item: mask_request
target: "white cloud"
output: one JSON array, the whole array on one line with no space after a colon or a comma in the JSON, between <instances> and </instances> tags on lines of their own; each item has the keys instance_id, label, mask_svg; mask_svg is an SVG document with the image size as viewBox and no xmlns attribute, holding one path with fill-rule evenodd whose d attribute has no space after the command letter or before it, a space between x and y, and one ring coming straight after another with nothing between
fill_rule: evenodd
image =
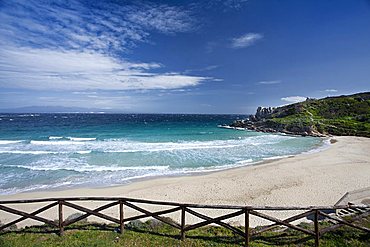
<instances>
[{"instance_id":1,"label":"white cloud","mask_svg":"<svg viewBox=\"0 0 370 247\"><path fill-rule=\"evenodd\" d=\"M301 102L306 100L306 97L300 96L290 96L288 97L284 97L280 99L283 101L285 101L290 103L294 103Z\"/></svg>"},{"instance_id":2,"label":"white cloud","mask_svg":"<svg viewBox=\"0 0 370 247\"><path fill-rule=\"evenodd\" d=\"M162 66L157 63L136 63L125 61L121 61L110 56L91 51L90 52L66 51L58 51L46 49L14 48L8 47L5 49L0 49L0 87L7 88L18 88L42 90L69 90L73 91L84 90L129 90L152 89L175 89L198 85L203 81L213 79L204 77L185 75L178 73L155 73L151 71Z\"/></svg>"},{"instance_id":3,"label":"white cloud","mask_svg":"<svg viewBox=\"0 0 370 247\"><path fill-rule=\"evenodd\" d=\"M164 5L155 6L149 5L144 5L136 11L128 13L127 19L134 23L140 23L145 27L149 29L153 29L164 33L185 32L191 30L195 28L193 19L191 17L191 12L187 10L172 6Z\"/></svg>"},{"instance_id":4,"label":"white cloud","mask_svg":"<svg viewBox=\"0 0 370 247\"><path fill-rule=\"evenodd\" d=\"M97 92L91 91L75 91L73 92L72 93L72 94L83 95L97 95Z\"/></svg>"},{"instance_id":5,"label":"white cloud","mask_svg":"<svg viewBox=\"0 0 370 247\"><path fill-rule=\"evenodd\" d=\"M93 50L106 53L119 50L126 50L140 42L147 42L150 32L154 30L163 33L174 33L191 31L197 27L191 11L186 10L179 6L144 2L120 3L116 1L92 1L82 2L77 0L59 1L15 0L1 4L0 19L0 44L34 47L57 49Z\"/></svg>"},{"instance_id":6,"label":"white cloud","mask_svg":"<svg viewBox=\"0 0 370 247\"><path fill-rule=\"evenodd\" d=\"M236 9L241 7L249 0L222 0L218 0L219 2L223 2L224 5L230 8L236 8Z\"/></svg>"},{"instance_id":7,"label":"white cloud","mask_svg":"<svg viewBox=\"0 0 370 247\"><path fill-rule=\"evenodd\" d=\"M214 70L220 67L219 65L210 65L202 68L194 69L189 69L184 71L184 73L188 73L197 72L209 71Z\"/></svg>"},{"instance_id":8,"label":"white cloud","mask_svg":"<svg viewBox=\"0 0 370 247\"><path fill-rule=\"evenodd\" d=\"M323 91L327 92L338 92L338 90L334 89L327 89Z\"/></svg>"},{"instance_id":9,"label":"white cloud","mask_svg":"<svg viewBox=\"0 0 370 247\"><path fill-rule=\"evenodd\" d=\"M273 80L269 81L262 81L256 82L259 84L266 85L279 84L282 82L279 80Z\"/></svg>"},{"instance_id":10,"label":"white cloud","mask_svg":"<svg viewBox=\"0 0 370 247\"><path fill-rule=\"evenodd\" d=\"M159 63L138 63L125 61L123 52L141 42L148 42L148 37L152 31L170 34L194 30L196 27L192 12L177 5L172 6L153 2L133 2L127 3L98 1L82 2L77 0L48 2L42 2L35 0L15 0L2 4L0 14L0 88L18 88L44 90L69 90L73 91L94 90L140 90L163 89L175 89L198 85L203 81L211 78L187 75L181 73L171 72L153 73L154 69L164 67Z\"/></svg>"},{"instance_id":11,"label":"white cloud","mask_svg":"<svg viewBox=\"0 0 370 247\"><path fill-rule=\"evenodd\" d=\"M249 0L209 0L206 6L210 8L219 5L221 5L224 9L225 12L228 9L238 9L244 6L248 1ZM203 1L198 1L201 2L205 2Z\"/></svg>"},{"instance_id":12,"label":"white cloud","mask_svg":"<svg viewBox=\"0 0 370 247\"><path fill-rule=\"evenodd\" d=\"M236 49L238 48L242 48L250 46L254 44L259 40L263 38L263 35L258 33L248 33L236 38L233 38L232 40L231 47Z\"/></svg>"}]
</instances>

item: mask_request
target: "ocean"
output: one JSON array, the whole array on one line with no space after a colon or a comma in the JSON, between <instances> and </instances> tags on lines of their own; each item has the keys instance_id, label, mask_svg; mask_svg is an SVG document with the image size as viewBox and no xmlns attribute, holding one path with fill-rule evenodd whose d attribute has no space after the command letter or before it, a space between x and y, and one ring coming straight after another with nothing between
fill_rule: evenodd
<instances>
[{"instance_id":1,"label":"ocean","mask_svg":"<svg viewBox=\"0 0 370 247\"><path fill-rule=\"evenodd\" d=\"M235 167L251 165L264 160L289 156L320 148L324 144L321 138L291 136L279 134L260 133L252 131L220 128L219 125L228 124L237 119L241 119L246 116L228 115L198 115L162 114L60 114L0 114L0 194L12 194L21 192L82 187L98 187L125 184L137 179L158 176L174 176L222 170Z\"/></svg>"}]
</instances>

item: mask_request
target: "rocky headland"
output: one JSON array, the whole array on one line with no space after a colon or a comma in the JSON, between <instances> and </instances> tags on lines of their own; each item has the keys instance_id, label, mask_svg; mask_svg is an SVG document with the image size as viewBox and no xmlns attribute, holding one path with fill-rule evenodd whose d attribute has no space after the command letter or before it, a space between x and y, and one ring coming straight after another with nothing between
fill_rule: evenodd
<instances>
[{"instance_id":1,"label":"rocky headland","mask_svg":"<svg viewBox=\"0 0 370 247\"><path fill-rule=\"evenodd\" d=\"M245 128L251 130L263 132L278 132L295 135L322 137L333 135L349 135L370 137L370 92L345 96L329 97L322 99L313 99L307 98L306 101L279 107L258 107L256 113L250 116L246 119L234 121L230 126L236 128Z\"/></svg>"}]
</instances>

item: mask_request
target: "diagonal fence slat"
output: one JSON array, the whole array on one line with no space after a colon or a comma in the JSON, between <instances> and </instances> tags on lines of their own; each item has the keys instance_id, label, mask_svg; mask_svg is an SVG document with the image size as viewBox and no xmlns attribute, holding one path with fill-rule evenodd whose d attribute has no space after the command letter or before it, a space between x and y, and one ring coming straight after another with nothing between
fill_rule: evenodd
<instances>
[{"instance_id":1,"label":"diagonal fence slat","mask_svg":"<svg viewBox=\"0 0 370 247\"><path fill-rule=\"evenodd\" d=\"M34 220L42 222L50 225L56 227L59 225L52 221L38 216L23 212L23 211L18 210L14 209L1 205L0 206L0 210L1 210L14 214L22 216L28 218L34 219Z\"/></svg>"},{"instance_id":2,"label":"diagonal fence slat","mask_svg":"<svg viewBox=\"0 0 370 247\"><path fill-rule=\"evenodd\" d=\"M315 233L309 230L290 224L276 218L259 212L252 210L251 209L250 214L266 219L277 223L296 230L299 231L306 233L306 234L315 236Z\"/></svg>"},{"instance_id":3,"label":"diagonal fence slat","mask_svg":"<svg viewBox=\"0 0 370 247\"><path fill-rule=\"evenodd\" d=\"M64 221L63 224L63 226L67 226L84 219L92 215L91 213L87 213L85 214L80 216L74 219ZM114 202L107 204L97 208L91 211L98 213L98 212L109 208L119 204L119 202Z\"/></svg>"},{"instance_id":4,"label":"diagonal fence slat","mask_svg":"<svg viewBox=\"0 0 370 247\"><path fill-rule=\"evenodd\" d=\"M291 217L284 220L282 221L288 223L289 223L296 220L300 219L304 217L306 217L314 213L313 211L308 211ZM252 231L252 235L258 235L262 233L273 229L281 225L277 223L276 223L266 226L263 227L258 230Z\"/></svg>"},{"instance_id":5,"label":"diagonal fence slat","mask_svg":"<svg viewBox=\"0 0 370 247\"><path fill-rule=\"evenodd\" d=\"M214 223L220 223L222 219L223 220L227 219L243 214L244 212L244 210L242 210L232 213L221 216L214 218L209 219L211 220L206 220L202 222L185 227L185 229L183 230L187 231L191 230L207 225Z\"/></svg>"},{"instance_id":6,"label":"diagonal fence slat","mask_svg":"<svg viewBox=\"0 0 370 247\"><path fill-rule=\"evenodd\" d=\"M161 211L153 212L152 215L144 214L136 216L133 216L125 219L125 221L131 221L140 219L149 217L158 216L164 214L166 214L174 212L181 210L181 207L176 207L174 208Z\"/></svg>"},{"instance_id":7,"label":"diagonal fence slat","mask_svg":"<svg viewBox=\"0 0 370 247\"><path fill-rule=\"evenodd\" d=\"M332 225L332 226L321 229L320 234L321 235L331 231L333 231L345 225L340 223L338 224ZM353 217L349 220L347 221L351 223L359 220L370 215L370 211L368 211Z\"/></svg>"},{"instance_id":8,"label":"diagonal fence slat","mask_svg":"<svg viewBox=\"0 0 370 247\"><path fill-rule=\"evenodd\" d=\"M215 223L226 228L243 237L245 236L245 232L241 231L241 230L226 223L220 221ZM210 221L212 218L205 215L192 210L191 209L185 208L185 211L189 213L202 219Z\"/></svg>"},{"instance_id":9,"label":"diagonal fence slat","mask_svg":"<svg viewBox=\"0 0 370 247\"><path fill-rule=\"evenodd\" d=\"M181 226L178 224L174 222L168 220L162 217L156 215L156 214L144 209L137 206L131 203L123 201L123 204L138 211L154 218L165 223L174 227L178 229L181 229ZM181 210L181 207L177 207L175 211Z\"/></svg>"},{"instance_id":10,"label":"diagonal fence slat","mask_svg":"<svg viewBox=\"0 0 370 247\"><path fill-rule=\"evenodd\" d=\"M74 204L67 202L63 202L63 205L79 210L91 214L89 215L94 215L94 216L102 218L107 220L118 224L120 223L119 219L114 218L110 216L97 212L94 212L94 211L84 207Z\"/></svg>"},{"instance_id":11,"label":"diagonal fence slat","mask_svg":"<svg viewBox=\"0 0 370 247\"><path fill-rule=\"evenodd\" d=\"M365 231L369 233L370 233L370 229L365 227L358 226L351 223L342 219L335 217L333 217L323 212L319 211L318 213L322 216L323 216L336 221L344 225L346 225L360 230Z\"/></svg>"},{"instance_id":12,"label":"diagonal fence slat","mask_svg":"<svg viewBox=\"0 0 370 247\"><path fill-rule=\"evenodd\" d=\"M59 228L61 237L63 235L64 227L73 223L89 217L91 215L113 222L120 225L121 233L123 232L125 222L148 217L152 217L173 227L181 230L180 239L185 239L185 232L193 229L212 224L217 224L245 238L245 246L249 246L250 237L275 228L281 225L307 234L315 237L315 246L319 245L320 235L346 225L369 233L370 229L353 223L361 219L370 215L370 205L352 205L330 206L288 207L272 207L268 206L262 207L223 205L188 204L175 202L157 201L120 197L72 197L68 198L50 198L23 200L18 200L0 201L0 211L2 211L21 216L21 218L12 221L0 227L0 231L12 225L28 219L39 221ZM312 231L290 223L297 220L314 213L315 217L314 225L316 231ZM46 202L52 203L29 213L16 209L4 205L18 204L45 203ZM283 220L273 217L261 212L270 211L292 211L295 210L309 210L306 212L295 215ZM336 210L343 209L358 211L358 214L346 220L323 212L325 210ZM274 222L257 230L249 230L250 215ZM55 222L37 215L59 204L59 223ZM239 210L236 212L227 214L214 218L192 210L196 208L210 210ZM246 231L244 232L238 228L221 221L244 214ZM84 212L84 214L74 219L63 221L63 206L69 207ZM91 209L72 203L78 201L109 201L112 202L94 209ZM119 219L112 217L100 212L119 204ZM136 203L140 204L153 205L164 207L172 207L174 208L152 212L134 204ZM185 226L186 219L185 218L186 212L205 221L193 225ZM319 215L335 221L334 225L319 230ZM181 210L181 225L160 215L177 212ZM143 214L126 218L124 216L123 205L140 212Z\"/></svg>"},{"instance_id":13,"label":"diagonal fence slat","mask_svg":"<svg viewBox=\"0 0 370 247\"><path fill-rule=\"evenodd\" d=\"M54 202L39 209L29 214L34 216L53 207L59 204L56 202ZM24 220L28 219L28 217L24 216L23 216L22 217L6 224L0 226L0 231L7 228L12 225L14 225Z\"/></svg>"}]
</instances>

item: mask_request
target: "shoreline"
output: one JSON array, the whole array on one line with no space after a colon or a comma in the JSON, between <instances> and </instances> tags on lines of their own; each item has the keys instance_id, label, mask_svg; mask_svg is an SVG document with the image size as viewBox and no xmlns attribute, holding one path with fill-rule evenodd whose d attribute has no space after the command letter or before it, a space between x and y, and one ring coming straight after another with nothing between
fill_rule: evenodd
<instances>
[{"instance_id":1,"label":"shoreline","mask_svg":"<svg viewBox=\"0 0 370 247\"><path fill-rule=\"evenodd\" d=\"M328 149L312 153L305 153L290 157L267 161L257 165L249 165L195 176L163 177L147 179L124 185L100 188L73 189L58 191L31 192L0 196L0 200L31 199L53 197L86 197L90 196L119 197L125 197L185 203L192 203L222 205L277 206L333 206L346 192L367 187L370 187L370 158L368 154L370 146L370 139L359 137L332 137L338 141L330 145ZM27 211L36 210L41 205L18 205L17 208ZM14 216L0 212L0 219L5 223ZM99 202L90 202L88 207L93 208L100 206ZM52 219L56 218L55 212L44 212ZM128 215L135 215L134 212L128 212ZM66 215L75 211L66 211ZM111 211L113 216L118 212ZM235 218L239 223L242 219ZM289 216L283 213L282 217ZM252 224L261 224L257 221Z\"/></svg>"},{"instance_id":2,"label":"shoreline","mask_svg":"<svg viewBox=\"0 0 370 247\"><path fill-rule=\"evenodd\" d=\"M49 194L74 194L74 192L97 191L106 190L129 187L139 185L143 183L150 183L163 180L180 180L184 178L199 178L215 175L222 175L225 173L241 170L239 171L255 168L274 165L273 163L283 161L294 158L314 154L319 154L324 151L333 148L334 144L330 143L330 139L342 138L337 136L333 136L331 137L318 137L322 139L322 143L317 147L307 151L297 154L270 157L265 159L238 166L216 170L204 171L197 171L180 174L176 174L160 175L137 178L128 181L127 183L108 186L94 187L84 187L58 188L52 188L41 190L34 190L19 192L11 194L0 194L0 200L8 200L8 198L27 199L26 194L31 196L28 198L34 199L36 195L45 196ZM80 194L76 196L82 195Z\"/></svg>"},{"instance_id":3,"label":"shoreline","mask_svg":"<svg viewBox=\"0 0 370 247\"><path fill-rule=\"evenodd\" d=\"M70 187L53 187L42 189L38 188L24 191L18 191L14 193L4 194L0 194L0 198L10 196L22 194L38 193L49 192L56 192L73 190L96 189L108 189L117 187L126 186L136 183L159 179L173 178L205 176L213 173L217 173L246 167L250 167L262 165L272 162L307 154L320 152L326 149L330 148L330 140L335 138L335 136L331 137L317 137L321 139L321 143L317 144L314 148L300 153L269 157L254 161L249 161L239 165L234 164L232 165L224 165L212 167L208 170L200 170L188 171L183 173L179 173L159 175L152 175L144 176L136 178L131 178L124 182L120 184L115 184L107 186L96 186L86 187L82 186L74 185ZM280 133L275 134L285 135L286 134Z\"/></svg>"}]
</instances>

